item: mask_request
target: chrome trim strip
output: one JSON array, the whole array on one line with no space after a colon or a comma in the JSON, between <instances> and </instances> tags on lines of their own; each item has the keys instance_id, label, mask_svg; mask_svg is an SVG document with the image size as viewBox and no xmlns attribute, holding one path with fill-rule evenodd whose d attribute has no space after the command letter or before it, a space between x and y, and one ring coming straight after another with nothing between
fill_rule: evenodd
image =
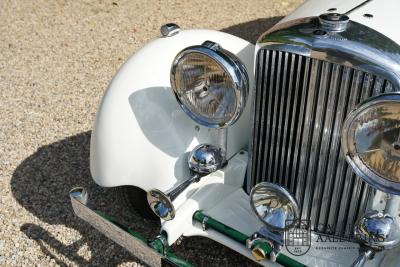
<instances>
[{"instance_id":1,"label":"chrome trim strip","mask_svg":"<svg viewBox=\"0 0 400 267\"><path fill-rule=\"evenodd\" d=\"M70 195L71 203L75 214L82 219L87 222L107 237L126 249L136 257L152 267L160 267L162 262L163 256L152 249L145 243L131 235L116 225L102 217L98 214L86 206L87 198L87 193L85 189L81 188L76 188L70 191Z\"/></svg>"},{"instance_id":2,"label":"chrome trim strip","mask_svg":"<svg viewBox=\"0 0 400 267\"><path fill-rule=\"evenodd\" d=\"M400 46L389 38L378 32L366 26L350 20L346 31L340 32L326 32L325 36L316 34L316 30L320 30L320 26L317 17L308 17L279 24L260 36L257 42L257 46L261 49L267 46L274 50L280 50L298 54L350 67L372 73L385 78L391 81L395 87L400 88Z\"/></svg>"}]
</instances>

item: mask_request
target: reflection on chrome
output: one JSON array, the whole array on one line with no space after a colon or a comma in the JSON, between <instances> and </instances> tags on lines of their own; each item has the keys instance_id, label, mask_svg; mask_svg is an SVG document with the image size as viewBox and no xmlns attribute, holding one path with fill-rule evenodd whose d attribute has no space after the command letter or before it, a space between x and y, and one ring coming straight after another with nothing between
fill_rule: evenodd
<instances>
[{"instance_id":1,"label":"reflection on chrome","mask_svg":"<svg viewBox=\"0 0 400 267\"><path fill-rule=\"evenodd\" d=\"M276 231L282 231L285 229L291 228L295 223L299 216L299 209L296 201L290 193L284 188L276 184L264 182L255 186L252 191L250 198L253 209L262 222L269 228Z\"/></svg>"},{"instance_id":2,"label":"reflection on chrome","mask_svg":"<svg viewBox=\"0 0 400 267\"><path fill-rule=\"evenodd\" d=\"M354 230L354 234L359 243L363 246L360 251L360 254L351 267L361 267L365 264L367 260L372 259L377 251L392 249L398 246L400 241L400 230L399 225L395 219L390 215L374 210L365 214L356 224Z\"/></svg>"},{"instance_id":3,"label":"reflection on chrome","mask_svg":"<svg viewBox=\"0 0 400 267\"><path fill-rule=\"evenodd\" d=\"M226 162L226 155L224 150L209 144L200 144L193 149L188 158L188 166L191 171L192 175L191 177L179 184L178 184L166 192L163 192L157 189L152 189L147 192L147 201L152 211L160 218L166 220L172 220L175 216L175 209L173 202L183 191L193 183L199 182L201 178L209 174L218 170L224 166Z\"/></svg>"},{"instance_id":4,"label":"reflection on chrome","mask_svg":"<svg viewBox=\"0 0 400 267\"><path fill-rule=\"evenodd\" d=\"M349 114L343 127L342 140L342 146L349 162L352 166L356 173L373 186L385 192L396 194L400 194L400 147L399 143L400 137L400 94L387 94L371 99Z\"/></svg>"},{"instance_id":5,"label":"reflection on chrome","mask_svg":"<svg viewBox=\"0 0 400 267\"><path fill-rule=\"evenodd\" d=\"M178 102L184 111L196 122L204 126L212 128L223 128L235 123L243 111L245 106L249 88L249 79L244 65L236 56L225 50L215 43L210 41L205 41L201 46L192 46L185 49L178 54L174 60L171 72L171 85Z\"/></svg>"},{"instance_id":6,"label":"reflection on chrome","mask_svg":"<svg viewBox=\"0 0 400 267\"><path fill-rule=\"evenodd\" d=\"M381 176L393 181L400 182L400 150L394 148L400 134L400 104L390 103L383 106L377 106L365 111L359 115L358 122L355 129L356 141L356 149L364 163Z\"/></svg>"}]
</instances>

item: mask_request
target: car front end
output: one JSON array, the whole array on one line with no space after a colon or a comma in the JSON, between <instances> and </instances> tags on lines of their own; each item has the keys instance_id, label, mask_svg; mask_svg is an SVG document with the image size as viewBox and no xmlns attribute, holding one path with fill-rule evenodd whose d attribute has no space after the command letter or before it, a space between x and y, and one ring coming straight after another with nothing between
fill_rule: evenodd
<instances>
[{"instance_id":1,"label":"car front end","mask_svg":"<svg viewBox=\"0 0 400 267\"><path fill-rule=\"evenodd\" d=\"M71 200L76 214L151 266L190 266L187 262L174 256L169 247L182 237L201 236L215 240L264 266L398 266L399 220L400 171L400 37L396 28L396 1L335 1L328 4L312 0L307 2L260 37L255 45L237 37L217 31L197 30L182 31L176 24L166 24L161 29L162 36L148 44L126 61L111 82L100 105L91 139L91 173L97 184L107 187L133 186L143 197L135 204L151 209L161 220L160 235L151 240L146 240L130 229L122 226L105 215L96 213L86 207L87 193L82 187L71 191Z\"/></svg>"}]
</instances>

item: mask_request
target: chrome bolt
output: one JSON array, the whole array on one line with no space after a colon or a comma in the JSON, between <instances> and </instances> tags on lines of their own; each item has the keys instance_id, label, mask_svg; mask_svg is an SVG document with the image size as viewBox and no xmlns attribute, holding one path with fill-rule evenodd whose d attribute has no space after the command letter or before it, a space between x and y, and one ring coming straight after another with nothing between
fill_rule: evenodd
<instances>
[{"instance_id":1,"label":"chrome bolt","mask_svg":"<svg viewBox=\"0 0 400 267\"><path fill-rule=\"evenodd\" d=\"M180 29L180 27L176 24L172 23L168 23L161 26L160 31L163 37L170 37L179 33Z\"/></svg>"}]
</instances>

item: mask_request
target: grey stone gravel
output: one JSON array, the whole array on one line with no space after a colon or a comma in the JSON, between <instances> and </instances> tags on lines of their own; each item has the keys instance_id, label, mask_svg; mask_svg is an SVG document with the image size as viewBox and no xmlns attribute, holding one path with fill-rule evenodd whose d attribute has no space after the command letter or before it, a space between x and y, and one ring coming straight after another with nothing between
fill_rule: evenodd
<instances>
[{"instance_id":1,"label":"grey stone gravel","mask_svg":"<svg viewBox=\"0 0 400 267\"><path fill-rule=\"evenodd\" d=\"M167 22L176 22L183 28L205 28L221 30L238 35L254 42L258 35L298 5L300 0L205 1L153 1L103 0L89 1L1 0L0 5L0 99L0 266L142 266L136 259L81 221L73 216L68 197L68 190L77 185L86 186L92 194L91 204L130 225L150 238L156 234L158 226L121 207L113 190L101 188L91 181L88 164L90 131L98 104L108 82L127 57L151 39L159 36L159 26ZM176 249L177 253L199 266L249 266L252 262L222 246L204 238L187 238Z\"/></svg>"}]
</instances>

